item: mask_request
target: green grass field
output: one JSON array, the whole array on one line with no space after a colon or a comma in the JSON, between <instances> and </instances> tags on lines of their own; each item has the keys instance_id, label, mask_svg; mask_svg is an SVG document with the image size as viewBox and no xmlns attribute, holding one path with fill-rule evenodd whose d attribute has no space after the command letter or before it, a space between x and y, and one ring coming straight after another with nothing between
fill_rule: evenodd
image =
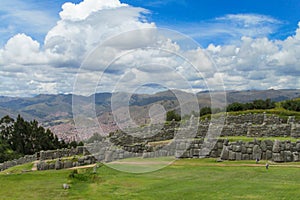
<instances>
[{"instance_id":1,"label":"green grass field","mask_svg":"<svg viewBox=\"0 0 300 200\"><path fill-rule=\"evenodd\" d=\"M95 174L92 168L86 169L78 169L78 174L75 174L73 178L69 176L74 170L62 170L38 171L22 173L22 169L29 169L32 165L19 166L0 173L0 199L75 199L147 199L258 199L299 199L300 191L300 163L271 164L269 170L266 170L264 166L265 162L261 161L261 165L256 165L254 161L229 161L218 163L213 159L185 159L175 161L174 163L158 171L137 174L121 172L104 165L98 168ZM62 189L62 183L69 183L72 189L66 190Z\"/></svg>"}]
</instances>

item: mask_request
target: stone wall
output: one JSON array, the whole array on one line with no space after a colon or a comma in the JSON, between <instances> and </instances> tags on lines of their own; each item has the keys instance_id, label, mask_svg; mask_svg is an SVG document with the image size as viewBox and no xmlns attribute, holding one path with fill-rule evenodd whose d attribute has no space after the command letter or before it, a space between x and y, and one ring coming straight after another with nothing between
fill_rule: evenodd
<instances>
[{"instance_id":1,"label":"stone wall","mask_svg":"<svg viewBox=\"0 0 300 200\"><path fill-rule=\"evenodd\" d=\"M11 161L7 161L3 163L0 163L0 171L2 171L9 168L17 165L21 165L27 163L32 162L37 160L37 154L33 154L35 155L27 155L18 159L16 159Z\"/></svg>"},{"instance_id":2,"label":"stone wall","mask_svg":"<svg viewBox=\"0 0 300 200\"><path fill-rule=\"evenodd\" d=\"M230 115L226 116L224 124L219 124L213 127L208 119L199 122L195 138L206 138L210 126L213 132L218 132L214 129L220 128L221 132L220 136L224 137L229 136L261 137L291 137L300 138L300 126L299 121L296 121L294 117L290 117L286 120L274 115L263 114L256 114ZM109 139L114 145L124 147L125 150L131 152L141 153L145 150L145 146L150 142L168 140L173 139L179 126L178 122L172 122L171 124L162 126L161 128L154 126L150 127L136 128L125 132L121 131L118 131L110 134ZM185 126L180 125L181 130L185 128Z\"/></svg>"},{"instance_id":3,"label":"stone wall","mask_svg":"<svg viewBox=\"0 0 300 200\"><path fill-rule=\"evenodd\" d=\"M300 125L298 120L297 122L293 116L292 116L285 120L277 116L273 115L269 115L265 114L254 114L232 115L228 115L225 120L223 128L220 136L237 136L260 137L291 137L300 138ZM208 129L209 124L209 120L205 120L200 122L200 123L197 135L198 138L205 137Z\"/></svg>"},{"instance_id":4,"label":"stone wall","mask_svg":"<svg viewBox=\"0 0 300 200\"><path fill-rule=\"evenodd\" d=\"M107 143L108 146L103 145L103 143L99 144L95 143L87 148L93 152L94 157L103 162L110 162L116 160L133 157L139 157L148 158L169 156L173 156L177 158L219 158L223 160L257 160L255 159L271 160L275 162L283 162L300 161L299 152L300 154L300 141L294 142L287 141L257 140L255 139L250 142L245 142L241 141L231 142L225 139L220 139L216 141L206 141L202 139L196 139L192 140L185 139L181 140L177 140L160 146L156 146L155 148L147 146L142 153L134 152L130 152L112 145Z\"/></svg>"},{"instance_id":5,"label":"stone wall","mask_svg":"<svg viewBox=\"0 0 300 200\"><path fill-rule=\"evenodd\" d=\"M270 140L264 140L260 141L255 139L253 142L235 142L224 145L221 153L220 158L224 160L254 160L256 159L271 160L275 162L290 162L294 161L295 162L300 161L299 155L300 151L300 141L295 142L285 141L281 141L275 140L274 142Z\"/></svg>"},{"instance_id":6,"label":"stone wall","mask_svg":"<svg viewBox=\"0 0 300 200\"><path fill-rule=\"evenodd\" d=\"M9 168L17 165L21 165L27 163L33 162L37 160L44 161L44 160L57 159L64 157L69 157L77 155L88 155L89 153L86 149L85 147L79 146L78 147L70 149L61 149L55 150L41 151L33 155L27 155L18 159L13 160L11 161L7 161L3 163L0 163L0 171L2 171Z\"/></svg>"},{"instance_id":7,"label":"stone wall","mask_svg":"<svg viewBox=\"0 0 300 200\"><path fill-rule=\"evenodd\" d=\"M69 157L77 155L85 155L89 154L85 147L81 146L78 146L78 147L70 149L61 149L55 150L41 151L38 153L40 161L41 160L45 160L56 159L64 157Z\"/></svg>"},{"instance_id":8,"label":"stone wall","mask_svg":"<svg viewBox=\"0 0 300 200\"><path fill-rule=\"evenodd\" d=\"M112 133L107 138L102 141L89 144L85 147L78 147L75 149L65 149L49 151L42 151L36 154L0 164L0 171L10 167L38 160L43 161L57 159L64 157L70 157L76 155L88 155L90 151L98 161L109 162L125 158L136 157L151 157L174 156L180 158L212 157L217 158L219 157L226 160L253 160L257 158L271 160L278 162L299 161L300 142L292 143L288 141L283 142L266 140L261 141L255 140L252 142L233 142L231 143L226 140L219 140L215 142L203 142L211 125L211 133L217 132L217 129L222 129L220 136L232 136L265 137L289 137L300 138L300 123L292 116L285 120L273 115L263 114L228 115L225 120L224 125L212 126L208 119L201 121L198 126L196 135L191 138L185 138L193 129L193 125L199 119L193 118L196 121L187 122L184 126L180 125L181 131L179 131L182 135L178 136L179 123L173 121L169 124L138 128L127 130L130 134L120 131ZM150 142L163 141L169 141L173 141L168 144L151 145ZM40 162L40 167L53 169L53 163L51 166L44 162ZM68 163L60 163L61 167L78 165L72 161L72 164ZM208 145L216 143L213 147ZM176 135L176 141L172 140Z\"/></svg>"},{"instance_id":9,"label":"stone wall","mask_svg":"<svg viewBox=\"0 0 300 200\"><path fill-rule=\"evenodd\" d=\"M257 114L231 115L227 116L223 127L222 125L212 126L209 120L200 121L195 138L185 138L184 135L191 130L187 126L183 126L180 132L183 136L179 138L175 131L180 126L173 121L169 126L163 126L162 130L154 127L137 128L133 131L127 130L131 134L129 135L124 132L120 132L112 133L106 140L106 142L91 144L88 148L91 152L95 152L97 159L104 162L109 162L115 160L132 157L149 157L172 156L183 158L212 157L216 158L220 157L223 151L222 158L230 160L250 160L258 158L261 159L273 159L273 155L275 161L280 162L277 154L273 154L273 142L269 140L263 141L256 140L248 143L238 142L230 143L225 140L218 140L215 146L210 147L208 143L203 140L207 135L208 129L211 125L211 132L216 132L218 128L222 128L221 136L246 136L255 138L268 137L300 137L300 128L299 121L296 121L294 117L290 117L285 120L277 116L264 114ZM175 134L177 140L167 144L155 145L149 145L156 141L164 141L174 139ZM146 133L150 133L151 137L135 137ZM290 151L294 155L293 160L297 160L296 151ZM151 131L144 131L145 128L151 129ZM283 157L290 153L284 153ZM153 131L158 133L153 135ZM293 142L293 146L297 145ZM283 161L289 160L288 158ZM210 151L207 149L213 149ZM282 151L280 155L282 156Z\"/></svg>"},{"instance_id":10,"label":"stone wall","mask_svg":"<svg viewBox=\"0 0 300 200\"><path fill-rule=\"evenodd\" d=\"M93 155L88 155L86 156L77 157L61 160L63 159L58 159L47 161L41 161L37 163L37 170L49 170L54 169L58 170L61 169L65 169L80 166L89 165L97 162Z\"/></svg>"}]
</instances>

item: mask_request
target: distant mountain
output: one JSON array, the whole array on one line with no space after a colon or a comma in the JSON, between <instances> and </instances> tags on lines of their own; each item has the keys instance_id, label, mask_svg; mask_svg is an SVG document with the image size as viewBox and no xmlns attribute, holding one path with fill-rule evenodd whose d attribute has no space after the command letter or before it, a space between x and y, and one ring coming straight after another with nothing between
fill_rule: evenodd
<instances>
[{"instance_id":1,"label":"distant mountain","mask_svg":"<svg viewBox=\"0 0 300 200\"><path fill-rule=\"evenodd\" d=\"M272 90L258 90L238 91L227 91L227 101L230 103L235 102L239 102L243 103L250 102L257 99L266 99L268 98L276 102L283 101L288 99L292 99L298 97L300 97L300 90L294 89L275 90L271 89Z\"/></svg>"},{"instance_id":2,"label":"distant mountain","mask_svg":"<svg viewBox=\"0 0 300 200\"><path fill-rule=\"evenodd\" d=\"M0 96L0 117L7 115L14 117L20 114L27 120L35 119L52 129L57 135L66 138L76 135L76 131L74 127L72 108L72 94L65 95L61 94L56 95L42 94L34 97L27 97L25 98ZM177 90L173 91L168 90L154 94L134 94L130 95L125 93L98 93L89 97L79 96L75 96L83 101L95 101L95 106L98 120L103 130L106 134L110 131L115 130L117 127L114 121L114 117L111 111L111 105L112 97L115 102L121 101L125 97L130 99L129 104L130 115L137 124L149 123L149 110L153 104L161 104L167 111L179 107L178 97L187 102L194 99L195 95L193 94ZM226 91L226 97L227 103L240 102L244 103L259 99L265 99L269 98L276 102L294 98L300 97L300 90L296 89L288 89L284 90L259 90L237 91ZM222 93L218 91L212 92L205 91L195 94L198 100L199 108L206 106L210 106L211 96L218 98L217 101L224 101ZM126 113L124 109L127 109L121 106L115 108L122 112ZM96 130L87 130L88 134L84 138Z\"/></svg>"}]
</instances>

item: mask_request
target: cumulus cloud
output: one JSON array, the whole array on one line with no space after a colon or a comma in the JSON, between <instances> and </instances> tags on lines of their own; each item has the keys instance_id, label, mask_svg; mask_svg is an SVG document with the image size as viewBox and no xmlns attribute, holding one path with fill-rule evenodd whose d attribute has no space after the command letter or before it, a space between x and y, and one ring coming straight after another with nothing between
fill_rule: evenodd
<instances>
[{"instance_id":1,"label":"cumulus cloud","mask_svg":"<svg viewBox=\"0 0 300 200\"><path fill-rule=\"evenodd\" d=\"M206 49L216 62L219 69L223 73L224 81L228 87L235 88L231 86L237 85L237 88L243 89L256 88L254 89L277 88L300 88L299 80L300 70L299 66L300 60L300 38L299 36L300 24L294 35L289 37L284 40L270 40L267 38L258 38L242 37L239 45L231 45L217 46L212 44ZM233 81L237 80L240 84Z\"/></svg>"},{"instance_id":2,"label":"cumulus cloud","mask_svg":"<svg viewBox=\"0 0 300 200\"><path fill-rule=\"evenodd\" d=\"M219 22L226 22L229 30L228 34L236 34L241 36L239 40L225 45L210 44L204 50L192 43L187 44L172 33L165 33L156 27L155 23L148 22L144 16L151 12L142 8L133 7L116 0L107 1L103 0L85 0L78 4L65 3L62 7L59 20L56 24L46 35L42 44L25 34L18 34L9 39L0 51L0 77L3 81L0 86L1 95L31 95L41 93L72 93L75 78L81 86L82 94L88 94L98 91L125 91L151 84L158 85L167 88L175 88L190 91L194 89L205 90L223 87L222 77L227 89L236 89L299 88L300 34L300 24L294 35L282 40L268 40L268 34L274 31L279 21L267 16L243 14L235 15L228 15L215 19ZM82 62L85 66L78 72ZM100 44L101 48L95 49ZM208 32L211 26L207 26Z\"/></svg>"},{"instance_id":3,"label":"cumulus cloud","mask_svg":"<svg viewBox=\"0 0 300 200\"><path fill-rule=\"evenodd\" d=\"M63 12L62 10L59 14L62 20L69 20L73 21L82 20L86 19L91 13L96 12L100 10L111 9L129 5L121 3L119 2L121 1L117 0L104 1L100 0L90 0L88 1L86 0L78 4L68 2L62 5Z\"/></svg>"},{"instance_id":4,"label":"cumulus cloud","mask_svg":"<svg viewBox=\"0 0 300 200\"><path fill-rule=\"evenodd\" d=\"M13 37L9 39L3 49L0 50L0 65L22 64L23 65L39 64L44 63L46 62L46 58L40 50L40 44L36 41L35 41L30 37L24 34L18 34Z\"/></svg>"}]
</instances>

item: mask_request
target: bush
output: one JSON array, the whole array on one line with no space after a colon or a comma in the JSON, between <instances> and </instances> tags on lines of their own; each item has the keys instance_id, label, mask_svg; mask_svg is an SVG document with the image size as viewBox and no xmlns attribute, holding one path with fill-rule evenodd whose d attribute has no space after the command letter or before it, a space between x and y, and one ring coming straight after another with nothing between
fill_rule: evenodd
<instances>
[{"instance_id":1,"label":"bush","mask_svg":"<svg viewBox=\"0 0 300 200\"><path fill-rule=\"evenodd\" d=\"M270 100L270 99L263 100L259 99L260 100L254 100L253 102L249 103L243 103L235 102L233 103L228 105L226 110L229 112L232 111L242 111L246 110L261 109L270 109L275 108L275 102Z\"/></svg>"},{"instance_id":2,"label":"bush","mask_svg":"<svg viewBox=\"0 0 300 200\"><path fill-rule=\"evenodd\" d=\"M208 114L212 114L212 111L210 107L204 107L200 109L200 116L203 116Z\"/></svg>"},{"instance_id":3,"label":"bush","mask_svg":"<svg viewBox=\"0 0 300 200\"><path fill-rule=\"evenodd\" d=\"M282 107L288 110L294 111L298 111L299 113L300 109L300 100L288 100L282 103Z\"/></svg>"},{"instance_id":4,"label":"bush","mask_svg":"<svg viewBox=\"0 0 300 200\"><path fill-rule=\"evenodd\" d=\"M177 121L181 121L181 116L174 111L176 110L172 110L167 112L166 121L170 121L174 120Z\"/></svg>"}]
</instances>

